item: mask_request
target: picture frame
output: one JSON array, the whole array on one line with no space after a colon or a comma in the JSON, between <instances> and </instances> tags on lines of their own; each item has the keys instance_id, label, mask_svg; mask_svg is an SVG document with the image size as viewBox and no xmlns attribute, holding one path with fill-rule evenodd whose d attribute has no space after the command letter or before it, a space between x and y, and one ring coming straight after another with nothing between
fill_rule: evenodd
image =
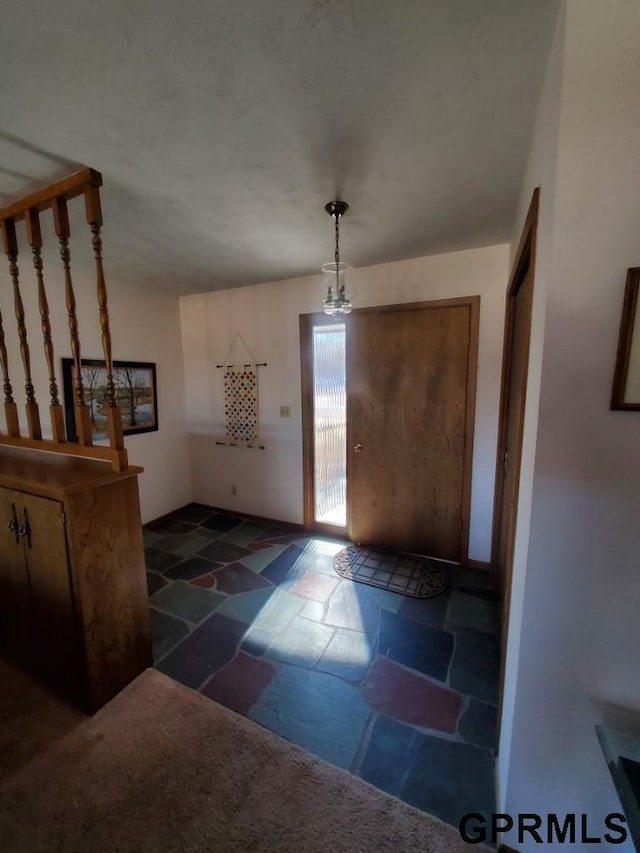
<instances>
[{"instance_id":1,"label":"picture frame","mask_svg":"<svg viewBox=\"0 0 640 853\"><path fill-rule=\"evenodd\" d=\"M130 361L113 361L113 371L117 402L120 410L124 435L152 432L158 430L158 414L156 368L156 363ZM81 359L85 403L89 408L92 431L92 439L96 442L107 439L106 420L102 413L105 404L106 386L106 368L104 360ZM71 442L77 441L74 401L75 362L70 358L62 358L62 376L67 440Z\"/></svg>"},{"instance_id":2,"label":"picture frame","mask_svg":"<svg viewBox=\"0 0 640 853\"><path fill-rule=\"evenodd\" d=\"M633 411L640 411L640 302L638 298L640 287L640 267L628 268L624 297L610 409L614 410Z\"/></svg>"}]
</instances>

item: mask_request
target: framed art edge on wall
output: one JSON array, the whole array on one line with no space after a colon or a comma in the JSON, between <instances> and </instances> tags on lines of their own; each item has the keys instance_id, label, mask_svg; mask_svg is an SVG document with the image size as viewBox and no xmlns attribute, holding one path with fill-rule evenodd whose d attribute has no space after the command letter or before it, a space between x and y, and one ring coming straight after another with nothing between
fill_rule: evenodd
<instances>
[{"instance_id":1,"label":"framed art edge on wall","mask_svg":"<svg viewBox=\"0 0 640 853\"><path fill-rule=\"evenodd\" d=\"M610 408L614 410L633 411L640 411L640 320L638 316L638 296L640 285L640 267L628 268L623 304Z\"/></svg>"},{"instance_id":2,"label":"framed art edge on wall","mask_svg":"<svg viewBox=\"0 0 640 853\"><path fill-rule=\"evenodd\" d=\"M158 431L158 410L156 364L149 362L125 361L113 361L113 369L117 400L122 414L123 435L130 435ZM81 363L85 406L89 406L94 441L100 441L107 438L106 432L102 431L100 427L102 420L100 413L103 405L103 383L106 378L106 369L104 360L90 359L82 359ZM62 379L67 440L71 442L77 441L74 399L74 380L75 366L73 358L62 358Z\"/></svg>"}]
</instances>

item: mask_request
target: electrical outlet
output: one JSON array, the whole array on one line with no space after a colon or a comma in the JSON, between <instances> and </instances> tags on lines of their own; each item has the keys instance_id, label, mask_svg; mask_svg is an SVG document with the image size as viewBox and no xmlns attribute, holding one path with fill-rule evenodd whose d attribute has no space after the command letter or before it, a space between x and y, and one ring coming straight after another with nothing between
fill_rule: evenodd
<instances>
[{"instance_id":1,"label":"electrical outlet","mask_svg":"<svg viewBox=\"0 0 640 853\"><path fill-rule=\"evenodd\" d=\"M237 489L236 485L232 485L231 488L231 494L232 496L236 496L237 494Z\"/></svg>"},{"instance_id":2,"label":"electrical outlet","mask_svg":"<svg viewBox=\"0 0 640 853\"><path fill-rule=\"evenodd\" d=\"M290 406L282 405L280 407L280 417L283 418L290 418L291 416L291 410Z\"/></svg>"}]
</instances>

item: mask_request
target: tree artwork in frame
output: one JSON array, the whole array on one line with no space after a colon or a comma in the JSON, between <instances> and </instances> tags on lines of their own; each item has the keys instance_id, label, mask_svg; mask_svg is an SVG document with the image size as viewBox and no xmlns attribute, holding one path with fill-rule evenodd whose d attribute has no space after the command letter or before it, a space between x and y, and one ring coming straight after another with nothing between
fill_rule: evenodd
<instances>
[{"instance_id":1,"label":"tree artwork in frame","mask_svg":"<svg viewBox=\"0 0 640 853\"><path fill-rule=\"evenodd\" d=\"M125 361L113 361L113 374L117 403L120 410L124 435L158 431L156 376L156 363ZM89 412L93 441L108 439L106 409L106 369L104 360L82 359L81 366L84 400ZM65 415L68 441L77 441L74 405L75 364L72 358L63 358L62 363Z\"/></svg>"}]
</instances>

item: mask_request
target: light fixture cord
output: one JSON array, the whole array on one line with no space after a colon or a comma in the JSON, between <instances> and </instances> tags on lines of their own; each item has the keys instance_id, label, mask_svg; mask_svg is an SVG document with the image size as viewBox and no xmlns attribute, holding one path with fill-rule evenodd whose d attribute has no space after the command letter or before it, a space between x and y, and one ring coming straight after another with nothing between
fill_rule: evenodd
<instances>
[{"instance_id":1,"label":"light fixture cord","mask_svg":"<svg viewBox=\"0 0 640 853\"><path fill-rule=\"evenodd\" d=\"M336 275L336 299L338 299L340 295L339 282L339 224L340 214L336 212L335 215L335 253Z\"/></svg>"}]
</instances>

